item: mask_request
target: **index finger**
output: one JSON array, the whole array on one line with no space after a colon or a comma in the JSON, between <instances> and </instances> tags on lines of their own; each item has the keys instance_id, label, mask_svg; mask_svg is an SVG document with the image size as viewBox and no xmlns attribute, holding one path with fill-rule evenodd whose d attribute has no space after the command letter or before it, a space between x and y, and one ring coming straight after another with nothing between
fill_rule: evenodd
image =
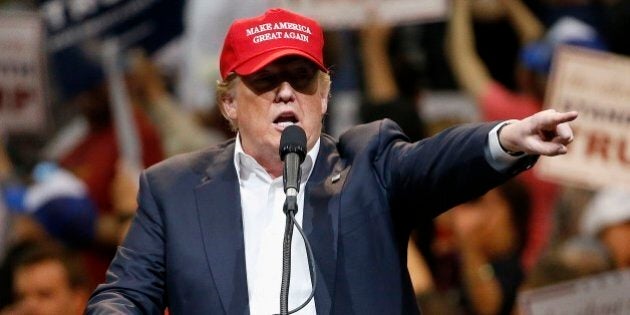
<instances>
[{"instance_id":1,"label":"index finger","mask_svg":"<svg viewBox=\"0 0 630 315\"><path fill-rule=\"evenodd\" d=\"M578 112L576 111L570 111L568 112L554 112L553 114L545 116L544 118L543 125L547 127L554 127L558 125L563 123L568 122L575 120L578 116Z\"/></svg>"}]
</instances>

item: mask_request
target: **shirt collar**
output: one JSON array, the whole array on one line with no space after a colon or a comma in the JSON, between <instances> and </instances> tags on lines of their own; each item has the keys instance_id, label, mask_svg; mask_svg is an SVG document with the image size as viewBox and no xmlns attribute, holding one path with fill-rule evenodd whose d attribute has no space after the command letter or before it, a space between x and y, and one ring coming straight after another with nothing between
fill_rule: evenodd
<instances>
[{"instance_id":1,"label":"shirt collar","mask_svg":"<svg viewBox=\"0 0 630 315\"><path fill-rule=\"evenodd\" d=\"M237 133L235 141L235 145L234 164L239 181L239 182L250 174L257 171L262 171L269 176L264 169L254 158L243 151L242 145L240 139L240 133ZM302 175L301 180L301 184L307 181L311 174L313 169L314 163L317 159L320 146L320 138L318 138L312 149L308 151L304 161L300 166Z\"/></svg>"}]
</instances>

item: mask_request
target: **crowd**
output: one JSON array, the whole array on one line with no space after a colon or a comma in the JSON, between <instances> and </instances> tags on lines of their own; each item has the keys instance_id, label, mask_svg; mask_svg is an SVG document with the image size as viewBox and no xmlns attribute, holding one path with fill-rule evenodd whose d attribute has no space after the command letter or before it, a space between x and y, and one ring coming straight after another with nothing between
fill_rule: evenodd
<instances>
[{"instance_id":1,"label":"crowd","mask_svg":"<svg viewBox=\"0 0 630 315\"><path fill-rule=\"evenodd\" d=\"M328 111L337 113L324 121L324 132L339 134L345 121L366 122L382 118L392 118L412 140L422 139L445 127L443 121L430 121L423 113L424 102L437 91L456 90L474 106L478 115L467 120L521 119L543 109L553 52L559 45L572 45L630 56L626 32L630 30L630 0L506 0L486 1L452 0L446 21L400 26L387 25L374 19L358 30L326 31L327 44L324 48L334 76ZM105 272L137 208L138 175L120 153L105 74L96 63L78 58L73 71L89 71L94 80L82 84L79 92L54 100L74 118L64 118L57 134L70 135L70 143L48 135L0 134L0 314L81 314L91 293L105 278ZM418 228L408 242L408 266L419 306L425 314L510 314L517 309L516 300L521 291L612 270L629 268L630 262L630 192L616 186L593 190L548 182L529 170L477 199L460 205ZM234 135L215 105L199 111L186 111L175 91L177 77L168 77L144 51L131 51L125 78L144 168L171 156L208 147ZM78 83L54 82L61 96L64 84ZM338 108L355 104L356 110ZM352 95L349 101L339 96Z\"/></svg>"}]
</instances>

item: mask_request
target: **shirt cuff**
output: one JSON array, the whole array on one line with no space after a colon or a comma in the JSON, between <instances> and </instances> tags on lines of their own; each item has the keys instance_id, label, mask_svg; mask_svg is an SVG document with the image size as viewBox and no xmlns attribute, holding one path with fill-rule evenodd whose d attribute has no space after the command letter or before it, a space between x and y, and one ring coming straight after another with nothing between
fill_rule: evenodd
<instances>
[{"instance_id":1,"label":"shirt cuff","mask_svg":"<svg viewBox=\"0 0 630 315\"><path fill-rule=\"evenodd\" d=\"M512 120L508 120L510 121L505 121L498 124L488 133L488 146L486 146L485 156L487 161L495 170L499 172L503 172L507 170L511 167L515 165L517 161L526 156L526 154L512 155L505 151L500 145L498 131L504 126L513 122Z\"/></svg>"}]
</instances>

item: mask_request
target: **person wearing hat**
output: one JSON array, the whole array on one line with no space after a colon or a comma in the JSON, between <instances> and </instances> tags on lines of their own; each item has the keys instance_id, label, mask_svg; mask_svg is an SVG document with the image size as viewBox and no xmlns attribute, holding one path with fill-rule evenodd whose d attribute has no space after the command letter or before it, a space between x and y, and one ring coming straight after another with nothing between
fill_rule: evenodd
<instances>
[{"instance_id":1,"label":"person wearing hat","mask_svg":"<svg viewBox=\"0 0 630 315\"><path fill-rule=\"evenodd\" d=\"M395 123L388 119L354 127L336 139L322 132L322 121L327 111L330 76L322 58L323 30L315 20L275 7L256 17L236 20L228 30L220 59L221 80L218 84L218 100L223 114L238 133L236 138L214 147L169 159L144 171L140 177L139 207L126 238L109 268L106 282L96 289L89 302L86 314L121 313L161 314L166 307L171 314L270 314L279 312L284 222L283 163L278 153L281 133L288 126L297 125L306 132L307 154L302 164L296 221L302 226L314 256L314 278L310 274L305 246L297 235L292 243L289 306L290 311L308 300L312 282L317 280L314 296L298 314L413 314L418 312L406 265L406 250L410 232L417 223L428 220L457 204L478 196L531 166L539 155L564 155L573 136L568 122L578 117L576 112L560 113L549 109L522 120L467 125L447 130L431 138L411 144Z\"/></svg>"},{"instance_id":2,"label":"person wearing hat","mask_svg":"<svg viewBox=\"0 0 630 315\"><path fill-rule=\"evenodd\" d=\"M515 118L522 119L542 110L546 86L554 52L560 45L569 45L600 50L604 50L604 44L594 28L577 19L569 17L560 18L547 31L542 23L521 0L497 0L498 5L504 12L520 41L521 48L517 62L515 76L518 91L513 91L491 76L489 65L484 64L476 49L473 23L475 15L473 1L455 0L452 5L446 41L449 62L454 76L463 90L475 99L478 109L483 120L491 121ZM541 178L534 172L527 172L518 177L527 185L532 197L532 211L528 224L530 230L522 260L525 270L531 268L546 246L551 235L552 225L551 214L559 192L557 185Z\"/></svg>"}]
</instances>

